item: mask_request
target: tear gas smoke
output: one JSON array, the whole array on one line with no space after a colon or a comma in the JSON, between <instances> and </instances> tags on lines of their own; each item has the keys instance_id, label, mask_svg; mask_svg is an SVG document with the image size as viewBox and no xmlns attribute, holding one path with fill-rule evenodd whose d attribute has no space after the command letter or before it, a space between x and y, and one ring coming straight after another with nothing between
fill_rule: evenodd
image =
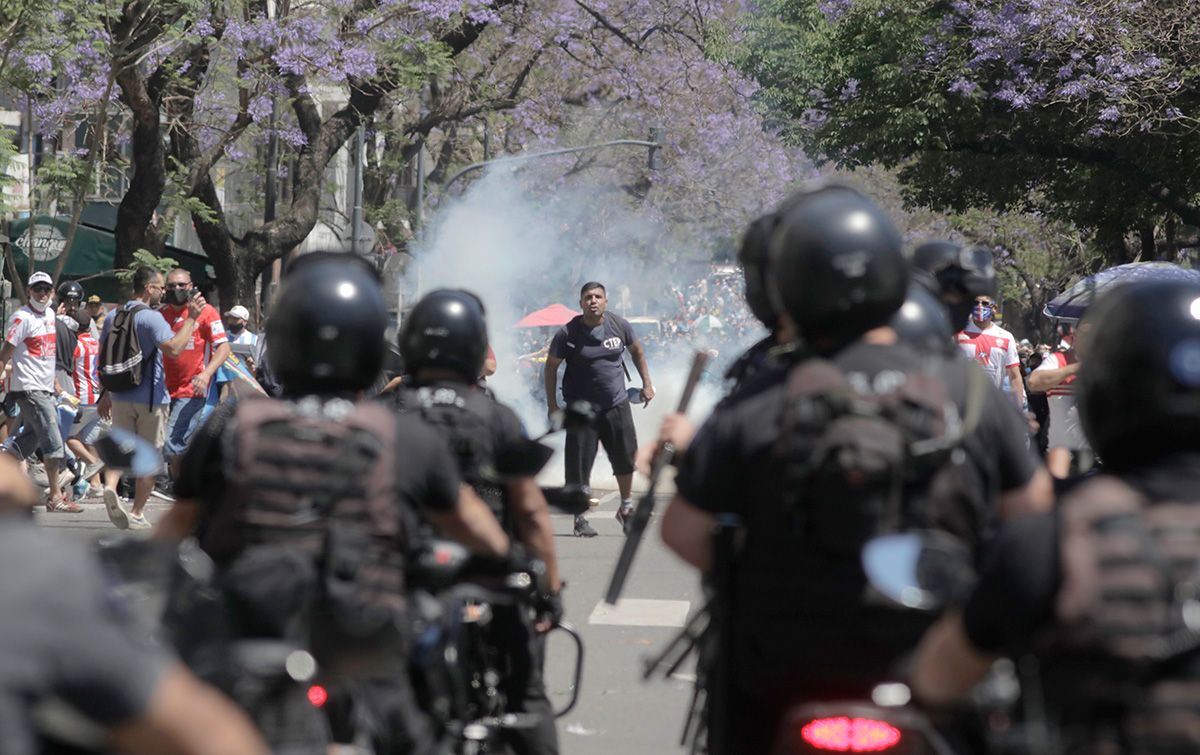
<instances>
[{"instance_id":1,"label":"tear gas smoke","mask_svg":"<svg viewBox=\"0 0 1200 755\"><path fill-rule=\"evenodd\" d=\"M515 173L501 164L439 210L416 252L416 264L409 271L409 291L418 280L421 294L439 287L467 288L482 298L487 311L490 341L497 358L498 372L487 381L499 399L516 411L532 435L548 427L541 364L528 354L547 345L557 328L534 330L513 328L526 314L558 302L578 312L579 287L586 281L597 280L607 286L609 311L625 316L671 317L678 305L668 284L686 285L688 277L701 278L709 269L705 259L696 259L696 251L674 248L670 229L651 223L621 201L613 201L611 189L588 187L561 189L547 195L538 195ZM636 405L633 412L640 445L653 441L663 415L675 408L688 374L693 348L721 348L720 364L763 335L757 327L739 335L710 333L677 342L671 350L648 349L648 364L657 395L646 410ZM698 421L706 417L721 393L718 367L710 367L709 375L693 399L690 415ZM591 484L599 488L615 488L606 463L598 461ZM563 473L561 457L548 463L542 482L560 485ZM625 354L634 386L642 385L629 353ZM745 306L739 299L730 308ZM553 441L561 448L561 434Z\"/></svg>"}]
</instances>

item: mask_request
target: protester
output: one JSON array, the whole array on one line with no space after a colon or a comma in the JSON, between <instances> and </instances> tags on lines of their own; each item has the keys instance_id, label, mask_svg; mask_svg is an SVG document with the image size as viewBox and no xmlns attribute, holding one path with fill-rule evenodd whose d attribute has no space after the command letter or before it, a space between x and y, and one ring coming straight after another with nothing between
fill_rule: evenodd
<instances>
[{"instance_id":1,"label":"protester","mask_svg":"<svg viewBox=\"0 0 1200 755\"><path fill-rule=\"evenodd\" d=\"M170 395L170 411L167 423L164 453L174 478L178 470L178 459L184 453L191 438L205 417L208 395L213 377L232 352L221 319L215 308L207 304L202 307L185 349L176 356L167 355L164 360L167 389ZM161 313L175 333L181 332L190 314L189 302L194 298L203 298L194 288L189 271L177 267L168 274Z\"/></svg>"},{"instance_id":2,"label":"protester","mask_svg":"<svg viewBox=\"0 0 1200 755\"><path fill-rule=\"evenodd\" d=\"M98 373L99 344L87 329L90 319L84 312L76 312L75 318L79 328L79 333L75 347L71 390L76 402L75 408L76 418L66 433L68 449L86 465L80 472L81 484L77 482L76 499L85 494L100 493L103 484L98 472L103 465L95 454L94 444L107 424L99 417L96 407L100 393Z\"/></svg>"},{"instance_id":3,"label":"protester","mask_svg":"<svg viewBox=\"0 0 1200 755\"><path fill-rule=\"evenodd\" d=\"M1058 350L1050 352L1029 376L1030 390L1046 394L1049 411L1048 446L1046 464L1051 473L1058 479L1065 479L1071 475L1074 455L1078 453L1090 453L1090 446L1081 426L1075 399L1075 383L1082 353L1084 332L1091 324L1084 324L1075 334L1065 334Z\"/></svg>"},{"instance_id":4,"label":"protester","mask_svg":"<svg viewBox=\"0 0 1200 755\"><path fill-rule=\"evenodd\" d=\"M258 343L258 335L248 328L248 322L250 318L250 314L247 308L241 305L235 305L224 313L224 323L229 344L242 344L254 346Z\"/></svg>"},{"instance_id":5,"label":"protester","mask_svg":"<svg viewBox=\"0 0 1200 755\"><path fill-rule=\"evenodd\" d=\"M593 281L584 284L580 292L580 305L584 314L575 317L554 335L544 369L544 378L549 415L554 415L559 409L557 399L557 368L565 362L562 391L565 402L588 401L600 412L593 426L568 429L565 449L566 483L590 487L590 476L599 444L603 445L617 480L621 501L616 517L623 527L633 512L632 481L637 444L629 396L625 386L624 351L628 349L642 381L640 400L647 405L655 394L643 349L627 320L607 311L607 292L602 284ZM575 535L593 538L597 533L581 514L575 518Z\"/></svg>"},{"instance_id":6,"label":"protester","mask_svg":"<svg viewBox=\"0 0 1200 755\"><path fill-rule=\"evenodd\" d=\"M54 286L50 274L36 271L28 280L28 303L17 311L7 331L4 344L0 351L0 372L12 360L11 393L15 395L23 423L33 435L42 453L49 491L46 507L47 512L77 513L82 509L64 496L60 486L59 470L65 455L65 448L60 431L55 403L56 319L53 309L49 305Z\"/></svg>"},{"instance_id":7,"label":"protester","mask_svg":"<svg viewBox=\"0 0 1200 755\"><path fill-rule=\"evenodd\" d=\"M993 322L997 309L994 298L983 295L976 297L970 320L965 329L958 334L957 339L959 345L968 357L976 360L990 376L997 387L1001 387L1007 378L1009 384L1008 389L1018 407L1024 409L1026 403L1020 366L1020 360L1016 347L1016 340L1011 333Z\"/></svg>"},{"instance_id":8,"label":"protester","mask_svg":"<svg viewBox=\"0 0 1200 755\"><path fill-rule=\"evenodd\" d=\"M92 320L94 332L99 333L102 329L107 315L107 311L104 307L102 300L98 295L92 295L87 298L87 311Z\"/></svg>"},{"instance_id":9,"label":"protester","mask_svg":"<svg viewBox=\"0 0 1200 755\"><path fill-rule=\"evenodd\" d=\"M122 313L128 313L141 354L140 365L133 368L140 372L140 383L134 388L117 392L104 390L97 406L99 416L112 421L114 426L137 434L160 450L164 447L169 400L163 363L163 352L177 358L191 343L197 320L207 305L202 295L192 298L187 305L187 313L176 333L157 309L164 293L163 275L152 267L140 267L133 274L133 298L106 320L100 342L101 354L108 353L108 340L114 329L114 323ZM147 529L151 526L144 516L144 507L154 487L154 476L138 478L136 482L131 512L127 513L121 506L117 492L121 472L109 470L105 474L104 501L109 518L119 528Z\"/></svg>"}]
</instances>

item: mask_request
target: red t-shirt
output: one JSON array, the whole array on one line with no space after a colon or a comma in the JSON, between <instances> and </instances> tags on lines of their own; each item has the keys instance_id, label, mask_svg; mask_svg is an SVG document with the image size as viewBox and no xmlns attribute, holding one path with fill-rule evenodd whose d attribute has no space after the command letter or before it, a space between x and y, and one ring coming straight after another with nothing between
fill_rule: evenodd
<instances>
[{"instance_id":1,"label":"red t-shirt","mask_svg":"<svg viewBox=\"0 0 1200 755\"><path fill-rule=\"evenodd\" d=\"M203 371L214 349L227 341L221 317L215 308L206 304L197 320L191 339L180 356L172 358L164 353L163 358L168 392L172 399L195 397L191 380ZM188 311L186 306L179 307L165 305L159 310L174 332L178 333L182 329Z\"/></svg>"}]
</instances>

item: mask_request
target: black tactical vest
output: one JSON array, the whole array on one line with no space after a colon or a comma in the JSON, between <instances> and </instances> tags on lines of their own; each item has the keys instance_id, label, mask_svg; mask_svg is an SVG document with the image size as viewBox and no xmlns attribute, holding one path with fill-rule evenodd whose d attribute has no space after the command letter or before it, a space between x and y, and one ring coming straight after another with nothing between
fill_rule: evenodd
<instances>
[{"instance_id":1,"label":"black tactical vest","mask_svg":"<svg viewBox=\"0 0 1200 755\"><path fill-rule=\"evenodd\" d=\"M1063 581L1056 600L1056 629L1039 644L1045 684L1071 753L1200 753L1200 503L1152 502L1124 482L1104 475L1079 486L1062 501L1060 546Z\"/></svg>"},{"instance_id":2,"label":"black tactical vest","mask_svg":"<svg viewBox=\"0 0 1200 755\"><path fill-rule=\"evenodd\" d=\"M462 477L488 505L505 531L511 533L504 489L496 478L494 466L499 449L495 429L499 423L498 406L494 400L477 387L446 382L438 382L431 385L399 390L397 404L401 411L413 411L445 438L455 458Z\"/></svg>"},{"instance_id":3,"label":"black tactical vest","mask_svg":"<svg viewBox=\"0 0 1200 755\"><path fill-rule=\"evenodd\" d=\"M377 670L368 667L403 645L406 630L405 553L413 515L402 507L396 488L397 432L395 418L383 407L375 404L308 398L297 401L253 399L240 402L221 439L227 484L220 499L206 515L197 540L222 571L222 583L235 616L238 636L294 640L310 648L326 670L349 673Z\"/></svg>"}]
</instances>

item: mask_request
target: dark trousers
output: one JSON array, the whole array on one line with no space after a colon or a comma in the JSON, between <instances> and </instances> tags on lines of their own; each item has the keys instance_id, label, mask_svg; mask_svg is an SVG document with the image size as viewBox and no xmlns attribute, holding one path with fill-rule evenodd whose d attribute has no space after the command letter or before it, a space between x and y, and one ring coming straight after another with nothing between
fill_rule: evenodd
<instances>
[{"instance_id":1,"label":"dark trousers","mask_svg":"<svg viewBox=\"0 0 1200 755\"><path fill-rule=\"evenodd\" d=\"M545 636L536 633L514 606L492 606L495 613L492 635L495 647L508 650L501 663L504 679L502 687L507 703L507 712L531 714L542 717L535 727L505 730L504 743L513 755L556 755L559 751L553 710L546 692L543 672L545 660Z\"/></svg>"},{"instance_id":2,"label":"dark trousers","mask_svg":"<svg viewBox=\"0 0 1200 755\"><path fill-rule=\"evenodd\" d=\"M333 741L346 744L354 742L356 736L365 733L376 755L431 755L439 749L438 737L428 716L420 710L407 676L400 674L393 677L348 681L332 684L329 689L330 697L325 709L329 718Z\"/></svg>"},{"instance_id":3,"label":"dark trousers","mask_svg":"<svg viewBox=\"0 0 1200 755\"><path fill-rule=\"evenodd\" d=\"M567 430L565 445L565 481L567 485L590 485L590 477L599 445L603 446L612 466L615 476L632 474L634 470L634 457L637 447L636 436L630 403L624 402L600 414L591 426L578 430Z\"/></svg>"}]
</instances>

